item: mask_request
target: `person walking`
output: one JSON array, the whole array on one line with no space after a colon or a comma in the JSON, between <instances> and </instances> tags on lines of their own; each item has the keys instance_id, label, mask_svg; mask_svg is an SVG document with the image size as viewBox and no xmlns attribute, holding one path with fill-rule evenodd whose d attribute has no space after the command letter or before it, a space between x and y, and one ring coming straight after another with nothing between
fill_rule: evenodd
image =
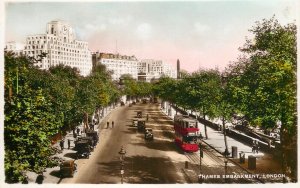
<instances>
[{"instance_id":1,"label":"person walking","mask_svg":"<svg viewBox=\"0 0 300 188\"><path fill-rule=\"evenodd\" d=\"M259 143L257 139L255 144L256 146L256 153L258 154L259 147Z\"/></svg>"},{"instance_id":2,"label":"person walking","mask_svg":"<svg viewBox=\"0 0 300 188\"><path fill-rule=\"evenodd\" d=\"M107 120L107 130L109 127L109 122Z\"/></svg>"},{"instance_id":3,"label":"person walking","mask_svg":"<svg viewBox=\"0 0 300 188\"><path fill-rule=\"evenodd\" d=\"M77 131L77 135L79 135L80 131L80 130L77 126L77 130L75 131Z\"/></svg>"},{"instance_id":4,"label":"person walking","mask_svg":"<svg viewBox=\"0 0 300 188\"><path fill-rule=\"evenodd\" d=\"M68 149L70 149L71 140L69 138L68 141Z\"/></svg>"},{"instance_id":5,"label":"person walking","mask_svg":"<svg viewBox=\"0 0 300 188\"><path fill-rule=\"evenodd\" d=\"M149 114L147 114L147 116L146 120L148 121L149 117Z\"/></svg>"},{"instance_id":6,"label":"person walking","mask_svg":"<svg viewBox=\"0 0 300 188\"><path fill-rule=\"evenodd\" d=\"M114 128L114 121L112 121L112 128Z\"/></svg>"},{"instance_id":7,"label":"person walking","mask_svg":"<svg viewBox=\"0 0 300 188\"><path fill-rule=\"evenodd\" d=\"M61 150L65 149L64 148L64 140L61 140L60 143Z\"/></svg>"},{"instance_id":8,"label":"person walking","mask_svg":"<svg viewBox=\"0 0 300 188\"><path fill-rule=\"evenodd\" d=\"M253 140L252 145L252 153L255 153L256 145L255 144L255 140Z\"/></svg>"}]
</instances>

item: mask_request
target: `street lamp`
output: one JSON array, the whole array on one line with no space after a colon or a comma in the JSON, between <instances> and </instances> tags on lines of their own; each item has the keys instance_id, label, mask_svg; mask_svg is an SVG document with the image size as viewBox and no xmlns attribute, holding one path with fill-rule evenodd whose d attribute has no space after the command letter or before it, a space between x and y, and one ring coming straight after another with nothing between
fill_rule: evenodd
<instances>
[{"instance_id":1,"label":"street lamp","mask_svg":"<svg viewBox=\"0 0 300 188\"><path fill-rule=\"evenodd\" d=\"M121 184L123 184L123 180L124 168L124 157L126 153L126 151L123 147L122 145L121 148L119 152L120 156L121 170L120 168L121 172L120 170L121 176Z\"/></svg>"},{"instance_id":2,"label":"street lamp","mask_svg":"<svg viewBox=\"0 0 300 188\"><path fill-rule=\"evenodd\" d=\"M228 160L226 156L225 155L224 161L225 167L224 165L225 169L225 175L224 178L226 184L227 180L226 182L227 169L227 166Z\"/></svg>"},{"instance_id":3,"label":"street lamp","mask_svg":"<svg viewBox=\"0 0 300 188\"><path fill-rule=\"evenodd\" d=\"M202 183L202 179L203 181L202 176L202 160L203 156L202 143L202 138L203 138L201 134L200 133L200 137L198 145L199 145L199 159L200 157L199 166L199 174L198 179L199 183Z\"/></svg>"}]
</instances>

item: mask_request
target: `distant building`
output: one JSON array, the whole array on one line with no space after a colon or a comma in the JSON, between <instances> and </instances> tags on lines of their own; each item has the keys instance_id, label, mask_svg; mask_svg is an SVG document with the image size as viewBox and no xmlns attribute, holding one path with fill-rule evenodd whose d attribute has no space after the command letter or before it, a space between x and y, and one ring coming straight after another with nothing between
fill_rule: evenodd
<instances>
[{"instance_id":1,"label":"distant building","mask_svg":"<svg viewBox=\"0 0 300 188\"><path fill-rule=\"evenodd\" d=\"M107 53L101 53L98 52L94 53L92 58L93 60L93 65L95 66L99 64L101 64L105 65L107 69L113 72L112 77L113 80L115 80L119 81L120 77L125 74L129 74L133 77L131 78L137 79L138 77L137 65L138 61L135 56L129 56L117 54Z\"/></svg>"},{"instance_id":2,"label":"distant building","mask_svg":"<svg viewBox=\"0 0 300 188\"><path fill-rule=\"evenodd\" d=\"M18 56L23 55L24 45L25 44L14 42L16 41L9 41L11 42L7 42L5 45L4 50L6 52L12 51L10 52L16 53L14 54Z\"/></svg>"},{"instance_id":3,"label":"distant building","mask_svg":"<svg viewBox=\"0 0 300 188\"><path fill-rule=\"evenodd\" d=\"M92 61L91 54L88 48L88 43L83 41L76 40L75 32L73 28L67 22L59 20L55 20L57 21L52 21L47 24L46 34L39 34L27 36L26 40L26 44L24 50L24 54L33 57L37 59L39 55L43 53L47 53L47 56L40 62L36 64L39 68L44 69L48 69L52 66L55 66L61 64L72 67L77 67L81 75L86 76L89 74L92 69Z\"/></svg>"},{"instance_id":4,"label":"distant building","mask_svg":"<svg viewBox=\"0 0 300 188\"><path fill-rule=\"evenodd\" d=\"M165 63L161 60L145 59L138 61L138 70L139 80L150 82L152 80L158 79L163 76L167 76L172 78L176 78L177 75L175 70L168 64Z\"/></svg>"}]
</instances>

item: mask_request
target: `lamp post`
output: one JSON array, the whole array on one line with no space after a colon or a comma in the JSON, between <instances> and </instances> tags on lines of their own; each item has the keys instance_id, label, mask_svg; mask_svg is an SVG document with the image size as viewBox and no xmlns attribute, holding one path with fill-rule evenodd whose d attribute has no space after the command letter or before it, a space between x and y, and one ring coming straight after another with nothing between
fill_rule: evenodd
<instances>
[{"instance_id":1,"label":"lamp post","mask_svg":"<svg viewBox=\"0 0 300 188\"><path fill-rule=\"evenodd\" d=\"M225 155L224 161L225 167L224 165L225 169L225 177L224 175L225 184L227 182L226 178L227 172L227 166L228 160L226 156Z\"/></svg>"},{"instance_id":2,"label":"lamp post","mask_svg":"<svg viewBox=\"0 0 300 188\"><path fill-rule=\"evenodd\" d=\"M120 168L121 172L120 170L121 176L121 184L123 184L123 180L124 168L124 157L126 153L126 151L123 147L122 145L121 148L119 152L120 156L121 170Z\"/></svg>"},{"instance_id":3,"label":"lamp post","mask_svg":"<svg viewBox=\"0 0 300 188\"><path fill-rule=\"evenodd\" d=\"M199 183L202 183L202 179L203 181L202 176L202 160L203 156L202 143L202 136L200 133L200 137L198 145L199 145L199 159L200 157L199 166L199 174L198 179Z\"/></svg>"}]
</instances>

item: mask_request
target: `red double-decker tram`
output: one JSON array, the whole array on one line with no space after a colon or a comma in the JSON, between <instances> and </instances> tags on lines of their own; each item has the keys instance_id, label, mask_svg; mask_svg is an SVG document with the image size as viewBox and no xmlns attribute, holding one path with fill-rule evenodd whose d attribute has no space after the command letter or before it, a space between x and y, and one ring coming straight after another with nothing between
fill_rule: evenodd
<instances>
[{"instance_id":1,"label":"red double-decker tram","mask_svg":"<svg viewBox=\"0 0 300 188\"><path fill-rule=\"evenodd\" d=\"M198 137L200 132L199 131L198 124L197 120L187 116L179 115L175 115L174 120L175 140L175 142L179 148L180 147L184 152L195 152L199 150L199 148L197 142Z\"/></svg>"}]
</instances>

